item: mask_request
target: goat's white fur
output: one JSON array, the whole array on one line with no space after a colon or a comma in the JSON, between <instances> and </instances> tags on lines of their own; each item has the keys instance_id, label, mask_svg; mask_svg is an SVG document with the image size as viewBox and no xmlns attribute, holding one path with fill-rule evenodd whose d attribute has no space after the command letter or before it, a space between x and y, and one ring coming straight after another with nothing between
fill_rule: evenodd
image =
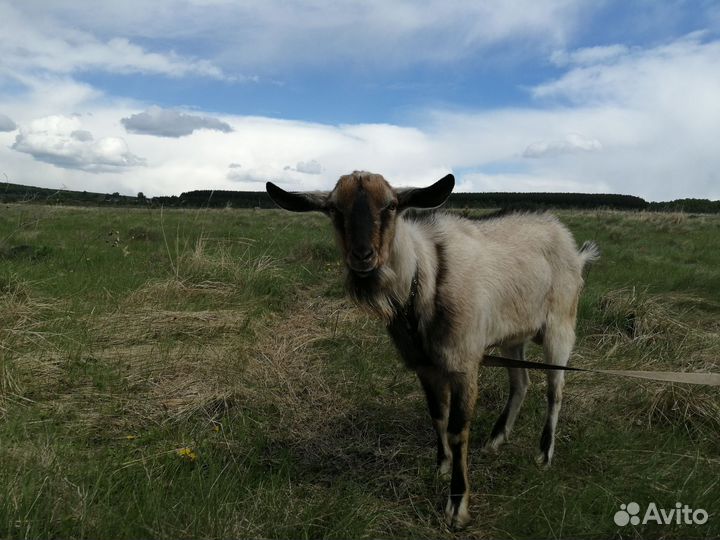
<instances>
[{"instance_id":1,"label":"goat's white fur","mask_svg":"<svg viewBox=\"0 0 720 540\"><path fill-rule=\"evenodd\" d=\"M436 294L442 294L445 302L453 307L456 324L462 325L453 334L456 338L445 347L444 366L447 371L466 371L469 365L476 365L487 348L494 345L505 347L521 344L532 338L541 330L545 330L545 343L551 342L552 348L572 349L577 299L583 284L582 271L585 264L598 256L594 245L579 252L571 233L551 214L513 214L472 221L439 212L428 219L398 218L391 256L383 270L382 287L369 305L384 319L392 318L392 300L405 301L417 267L419 283L416 304L420 333L434 316ZM439 243L445 247L445 277L442 291L435 291L439 260L435 248Z\"/></svg>"}]
</instances>

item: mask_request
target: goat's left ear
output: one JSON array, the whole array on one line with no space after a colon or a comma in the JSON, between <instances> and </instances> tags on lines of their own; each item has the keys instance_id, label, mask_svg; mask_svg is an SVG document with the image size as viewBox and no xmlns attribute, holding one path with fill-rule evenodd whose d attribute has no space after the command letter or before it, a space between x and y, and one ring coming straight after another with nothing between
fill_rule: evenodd
<instances>
[{"instance_id":1,"label":"goat's left ear","mask_svg":"<svg viewBox=\"0 0 720 540\"><path fill-rule=\"evenodd\" d=\"M438 207L444 203L451 193L455 185L455 180L453 174L449 174L427 188L412 188L398 191L398 206L400 210L408 208L421 208L428 209Z\"/></svg>"},{"instance_id":2,"label":"goat's left ear","mask_svg":"<svg viewBox=\"0 0 720 540\"><path fill-rule=\"evenodd\" d=\"M299 212L317 211L326 212L326 204L328 193L324 192L288 192L277 186L271 182L266 182L266 190L271 199L280 207L290 211Z\"/></svg>"}]
</instances>

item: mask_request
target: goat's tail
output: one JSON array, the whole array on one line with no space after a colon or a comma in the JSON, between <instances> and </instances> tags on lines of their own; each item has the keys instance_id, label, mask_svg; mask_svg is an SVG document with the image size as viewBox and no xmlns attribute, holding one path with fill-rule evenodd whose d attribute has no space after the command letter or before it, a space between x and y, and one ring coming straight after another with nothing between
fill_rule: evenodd
<instances>
[{"instance_id":1,"label":"goat's tail","mask_svg":"<svg viewBox=\"0 0 720 540\"><path fill-rule=\"evenodd\" d=\"M594 241L585 241L582 245L579 251L579 255L581 259L583 268L584 268L589 264L596 262L600 258L601 254L600 248L598 246Z\"/></svg>"}]
</instances>

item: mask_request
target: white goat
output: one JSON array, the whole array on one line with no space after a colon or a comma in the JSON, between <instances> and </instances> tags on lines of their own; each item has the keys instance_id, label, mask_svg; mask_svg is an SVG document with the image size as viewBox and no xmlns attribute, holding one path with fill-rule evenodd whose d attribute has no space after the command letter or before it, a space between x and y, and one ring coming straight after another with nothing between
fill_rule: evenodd
<instances>
[{"instance_id":1,"label":"white goat","mask_svg":"<svg viewBox=\"0 0 720 540\"><path fill-rule=\"evenodd\" d=\"M584 265L598 257L596 245L587 242L579 251L571 234L555 217L547 214L510 214L473 221L442 213L413 217L401 214L409 208L435 208L444 203L455 185L451 174L425 189L394 190L382 176L363 171L341 177L330 193L288 193L268 181L267 192L280 207L293 211L322 211L331 217L347 269L347 288L354 300L381 316L406 365L418 374L437 433L439 470L444 474L451 473L450 492L444 514L449 525L462 528L469 520L468 445L470 424L477 396L478 367L486 348L497 345L505 356L523 360L526 345L531 339L543 344L547 363L566 366L574 342L577 305L583 283L582 272ZM508 438L529 384L527 369L509 369L510 396L485 447L494 450ZM555 431L561 403L564 373L548 370L548 411L540 443L539 463L549 465L553 456Z\"/></svg>"}]
</instances>

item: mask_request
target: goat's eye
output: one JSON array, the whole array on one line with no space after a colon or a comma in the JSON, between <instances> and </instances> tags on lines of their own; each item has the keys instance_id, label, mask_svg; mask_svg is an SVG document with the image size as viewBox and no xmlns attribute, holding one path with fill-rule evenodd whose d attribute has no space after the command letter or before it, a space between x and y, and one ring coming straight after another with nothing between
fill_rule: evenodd
<instances>
[{"instance_id":1,"label":"goat's eye","mask_svg":"<svg viewBox=\"0 0 720 540\"><path fill-rule=\"evenodd\" d=\"M385 209L389 211L395 211L397 208L397 202L395 201L391 201L386 207Z\"/></svg>"}]
</instances>

